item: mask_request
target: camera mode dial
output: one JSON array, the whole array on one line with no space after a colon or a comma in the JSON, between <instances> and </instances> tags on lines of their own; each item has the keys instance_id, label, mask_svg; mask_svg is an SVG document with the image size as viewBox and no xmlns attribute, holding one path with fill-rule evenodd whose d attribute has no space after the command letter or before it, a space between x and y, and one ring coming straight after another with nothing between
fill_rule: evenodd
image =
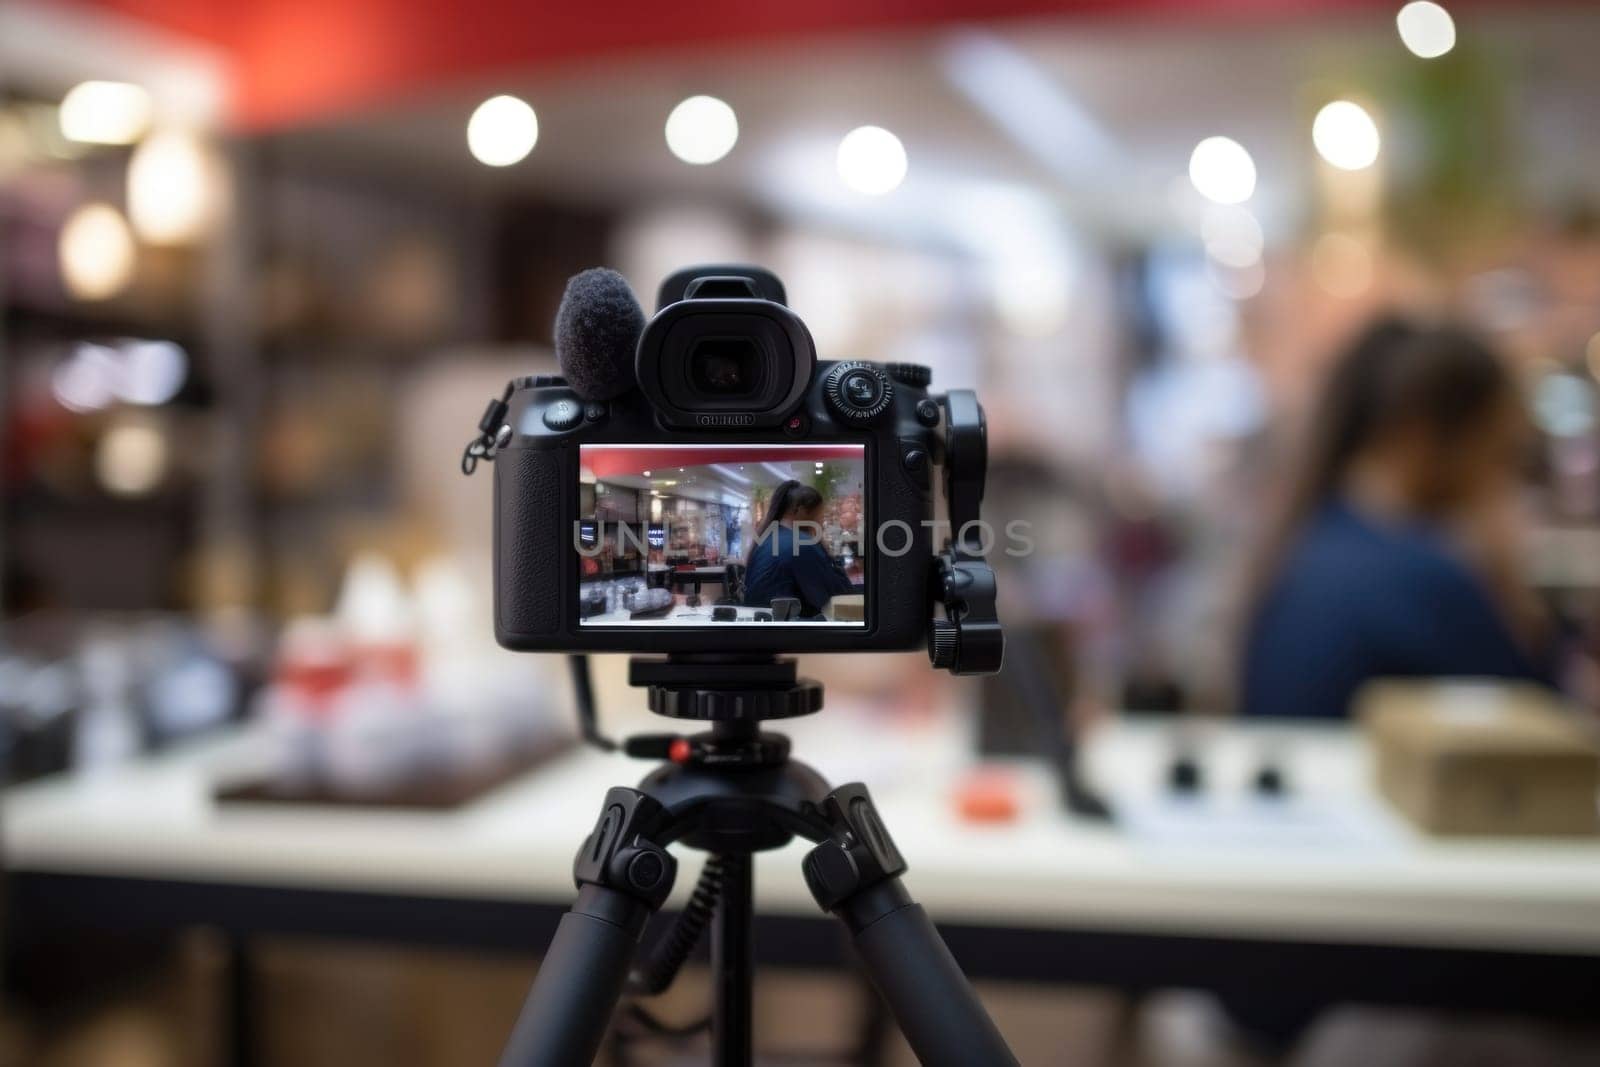
<instances>
[{"instance_id":1,"label":"camera mode dial","mask_svg":"<svg viewBox=\"0 0 1600 1067\"><path fill-rule=\"evenodd\" d=\"M840 363L831 369L824 383L824 392L830 407L846 422L859 425L869 423L888 410L893 398L893 384L883 369L872 363L853 361Z\"/></svg>"}]
</instances>

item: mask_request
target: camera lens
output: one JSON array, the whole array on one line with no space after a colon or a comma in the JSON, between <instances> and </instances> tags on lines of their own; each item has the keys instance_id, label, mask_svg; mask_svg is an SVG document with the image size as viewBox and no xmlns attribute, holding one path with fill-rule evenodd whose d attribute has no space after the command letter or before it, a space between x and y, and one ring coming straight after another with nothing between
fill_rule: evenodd
<instances>
[{"instance_id":1,"label":"camera lens","mask_svg":"<svg viewBox=\"0 0 1600 1067\"><path fill-rule=\"evenodd\" d=\"M760 354L755 344L747 338L705 338L695 344L688 358L690 379L696 389L706 394L716 396L736 396L751 392L757 382L760 359Z\"/></svg>"}]
</instances>

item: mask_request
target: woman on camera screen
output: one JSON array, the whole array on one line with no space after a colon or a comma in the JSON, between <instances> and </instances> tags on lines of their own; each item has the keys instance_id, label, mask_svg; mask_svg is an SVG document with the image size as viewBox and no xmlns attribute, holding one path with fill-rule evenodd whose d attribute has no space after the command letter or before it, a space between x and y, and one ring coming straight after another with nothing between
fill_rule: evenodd
<instances>
[{"instance_id":1,"label":"woman on camera screen","mask_svg":"<svg viewBox=\"0 0 1600 1067\"><path fill-rule=\"evenodd\" d=\"M853 592L852 582L834 561L821 538L824 498L818 490L791 479L779 485L772 496L766 513L757 528L748 560L745 584L745 606L768 608L776 598L791 597L799 600L801 617L816 618L833 596Z\"/></svg>"}]
</instances>

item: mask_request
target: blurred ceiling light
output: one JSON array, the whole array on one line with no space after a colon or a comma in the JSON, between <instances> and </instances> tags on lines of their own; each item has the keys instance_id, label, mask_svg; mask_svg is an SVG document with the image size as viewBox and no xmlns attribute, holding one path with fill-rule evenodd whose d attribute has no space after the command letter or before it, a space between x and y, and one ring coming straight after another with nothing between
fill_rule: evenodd
<instances>
[{"instance_id":1,"label":"blurred ceiling light","mask_svg":"<svg viewBox=\"0 0 1600 1067\"><path fill-rule=\"evenodd\" d=\"M187 374L188 358L185 350L174 342L162 340L134 340L123 344L120 354L120 373L114 389L123 401L143 405L161 405L172 399L181 388Z\"/></svg>"},{"instance_id":2,"label":"blurred ceiling light","mask_svg":"<svg viewBox=\"0 0 1600 1067\"><path fill-rule=\"evenodd\" d=\"M1236 269L1248 268L1261 260L1264 247L1264 234L1259 223L1251 212L1239 206L1213 205L1206 209L1201 221L1201 235L1207 254L1218 263Z\"/></svg>"},{"instance_id":3,"label":"blurred ceiling light","mask_svg":"<svg viewBox=\"0 0 1600 1067\"><path fill-rule=\"evenodd\" d=\"M884 195L898 187L906 176L908 165L906 153L900 140L891 132L880 127L868 125L856 128L845 135L838 146L837 159L838 174L847 186L856 192L873 196Z\"/></svg>"},{"instance_id":4,"label":"blurred ceiling light","mask_svg":"<svg viewBox=\"0 0 1600 1067\"><path fill-rule=\"evenodd\" d=\"M1396 23L1399 35L1406 48L1421 58L1433 58L1444 55L1452 49L1456 42L1456 31L1452 17L1442 6L1429 0L1415 0L1404 5L1397 14Z\"/></svg>"},{"instance_id":5,"label":"blurred ceiling light","mask_svg":"<svg viewBox=\"0 0 1600 1067\"><path fill-rule=\"evenodd\" d=\"M166 438L158 427L144 420L120 422L109 429L99 442L95 457L96 475L106 490L119 495L142 495L156 488L165 476L168 463L168 448Z\"/></svg>"},{"instance_id":6,"label":"blurred ceiling light","mask_svg":"<svg viewBox=\"0 0 1600 1067\"><path fill-rule=\"evenodd\" d=\"M994 182L953 183L940 194L938 208L952 237L975 256L983 274L985 290L999 324L1018 337L1033 339L1053 336L1066 326L1072 309L1072 297L1080 275L1070 227L1053 198L1030 187Z\"/></svg>"},{"instance_id":7,"label":"blurred ceiling light","mask_svg":"<svg viewBox=\"0 0 1600 1067\"><path fill-rule=\"evenodd\" d=\"M61 405L71 411L82 413L98 410L107 406L115 399L120 375L116 353L106 346L88 343L82 343L75 346L70 354L53 369L51 376L51 393Z\"/></svg>"},{"instance_id":8,"label":"blurred ceiling light","mask_svg":"<svg viewBox=\"0 0 1600 1067\"><path fill-rule=\"evenodd\" d=\"M512 165L527 157L538 140L538 122L534 108L515 96L499 95L484 101L473 112L467 127L467 139L470 152L480 162L488 166L501 167Z\"/></svg>"},{"instance_id":9,"label":"blurred ceiling light","mask_svg":"<svg viewBox=\"0 0 1600 1067\"><path fill-rule=\"evenodd\" d=\"M1014 141L1066 182L1097 182L1126 168L1126 157L1098 119L1058 78L1034 57L996 34L969 30L952 36L942 51L941 68L945 78Z\"/></svg>"},{"instance_id":10,"label":"blurred ceiling light","mask_svg":"<svg viewBox=\"0 0 1600 1067\"><path fill-rule=\"evenodd\" d=\"M72 141L92 144L125 145L134 143L145 133L151 121L152 105L149 93L139 85L110 81L86 81L72 88L63 99L58 112L59 127L63 136Z\"/></svg>"},{"instance_id":11,"label":"blurred ceiling light","mask_svg":"<svg viewBox=\"0 0 1600 1067\"><path fill-rule=\"evenodd\" d=\"M1198 143L1192 153L1189 164L1189 177L1196 190L1213 202L1223 204L1239 204L1253 196L1257 177L1255 165L1249 153L1242 145L1228 137L1211 136Z\"/></svg>"},{"instance_id":12,"label":"blurred ceiling light","mask_svg":"<svg viewBox=\"0 0 1600 1067\"><path fill-rule=\"evenodd\" d=\"M683 100L670 113L665 125L665 137L669 148L676 157L689 164L706 165L722 159L735 146L739 131L735 111L721 99L705 95L696 95Z\"/></svg>"},{"instance_id":13,"label":"blurred ceiling light","mask_svg":"<svg viewBox=\"0 0 1600 1067\"><path fill-rule=\"evenodd\" d=\"M1347 100L1337 100L1326 105L1316 114L1312 127L1313 143L1319 155L1330 164L1338 168L1351 171L1364 169L1372 165L1378 157L1381 140L1377 126L1370 114L1358 104Z\"/></svg>"},{"instance_id":14,"label":"blurred ceiling light","mask_svg":"<svg viewBox=\"0 0 1600 1067\"><path fill-rule=\"evenodd\" d=\"M189 243L202 235L214 219L219 202L220 176L216 162L198 136L187 131L171 130L157 133L139 145L130 158L127 182L128 213L135 230L143 240L162 245Z\"/></svg>"},{"instance_id":15,"label":"blurred ceiling light","mask_svg":"<svg viewBox=\"0 0 1600 1067\"><path fill-rule=\"evenodd\" d=\"M58 260L63 281L68 292L76 299L90 301L107 299L122 291L132 279L136 258L134 238L123 216L109 203L90 203L79 208L70 215L61 231L58 242Z\"/></svg>"},{"instance_id":16,"label":"blurred ceiling light","mask_svg":"<svg viewBox=\"0 0 1600 1067\"><path fill-rule=\"evenodd\" d=\"M1311 251L1311 268L1313 279L1318 286L1331 295L1342 298L1352 298L1364 292L1371 285L1374 270L1372 254L1364 242L1348 234L1330 231L1318 238Z\"/></svg>"}]
</instances>

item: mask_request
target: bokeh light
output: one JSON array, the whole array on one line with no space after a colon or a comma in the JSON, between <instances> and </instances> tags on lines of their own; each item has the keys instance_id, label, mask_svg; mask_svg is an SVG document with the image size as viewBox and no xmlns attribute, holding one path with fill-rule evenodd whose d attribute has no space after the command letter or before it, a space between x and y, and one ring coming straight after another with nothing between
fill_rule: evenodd
<instances>
[{"instance_id":1,"label":"bokeh light","mask_svg":"<svg viewBox=\"0 0 1600 1067\"><path fill-rule=\"evenodd\" d=\"M1207 208L1202 218L1201 235L1208 257L1229 268L1242 269L1250 267L1261 260L1264 244L1263 231L1255 216L1245 209L1237 206L1214 205Z\"/></svg>"},{"instance_id":2,"label":"bokeh light","mask_svg":"<svg viewBox=\"0 0 1600 1067\"><path fill-rule=\"evenodd\" d=\"M908 168L908 159L901 141L892 132L877 126L868 125L851 130L839 143L837 155L837 170L845 185L859 193L875 196L890 193L904 181Z\"/></svg>"},{"instance_id":3,"label":"bokeh light","mask_svg":"<svg viewBox=\"0 0 1600 1067\"><path fill-rule=\"evenodd\" d=\"M1554 437L1576 437L1589 433L1596 424L1596 406L1593 388L1578 375L1563 372L1547 374L1534 387L1533 408L1537 422L1544 431Z\"/></svg>"},{"instance_id":4,"label":"bokeh light","mask_svg":"<svg viewBox=\"0 0 1600 1067\"><path fill-rule=\"evenodd\" d=\"M148 406L164 404L177 395L187 377L189 361L186 351L173 341L129 339L116 346L90 342L79 343L51 372L51 390L54 397L66 409L81 413L102 409L117 401Z\"/></svg>"},{"instance_id":5,"label":"bokeh light","mask_svg":"<svg viewBox=\"0 0 1600 1067\"><path fill-rule=\"evenodd\" d=\"M116 352L107 346L82 342L52 370L51 391L57 402L70 411L84 413L102 409L115 401L120 374Z\"/></svg>"},{"instance_id":6,"label":"bokeh light","mask_svg":"<svg viewBox=\"0 0 1600 1067\"><path fill-rule=\"evenodd\" d=\"M132 279L137 256L133 234L121 213L112 205L98 202L83 205L68 218L61 231L58 242L58 261L63 282L69 294L78 300L93 301L109 299L124 290Z\"/></svg>"},{"instance_id":7,"label":"bokeh light","mask_svg":"<svg viewBox=\"0 0 1600 1067\"><path fill-rule=\"evenodd\" d=\"M1331 165L1344 170L1360 170L1371 166L1378 157L1381 141L1377 126L1371 115L1360 105L1348 100L1337 100L1327 104L1316 114L1312 128L1313 143L1319 155Z\"/></svg>"},{"instance_id":8,"label":"bokeh light","mask_svg":"<svg viewBox=\"0 0 1600 1067\"><path fill-rule=\"evenodd\" d=\"M151 123L152 105L148 92L140 86L124 82L106 81L86 81L73 87L63 99L58 114L61 135L78 143L117 145L133 144L144 134Z\"/></svg>"},{"instance_id":9,"label":"bokeh light","mask_svg":"<svg viewBox=\"0 0 1600 1067\"><path fill-rule=\"evenodd\" d=\"M1235 301L1247 300L1261 293L1265 283L1265 267L1258 261L1243 267L1232 267L1214 261L1208 265L1213 284L1226 296Z\"/></svg>"},{"instance_id":10,"label":"bokeh light","mask_svg":"<svg viewBox=\"0 0 1600 1067\"><path fill-rule=\"evenodd\" d=\"M220 194L220 176L216 162L199 138L187 131L171 130L158 133L137 146L129 161L127 192L130 221L140 238L155 244L183 244L201 237L215 216Z\"/></svg>"},{"instance_id":11,"label":"bokeh light","mask_svg":"<svg viewBox=\"0 0 1600 1067\"><path fill-rule=\"evenodd\" d=\"M117 396L126 402L143 405L159 405L170 401L182 387L188 371L188 358L184 349L174 342L162 340L133 340L124 344L120 351L120 374L116 386Z\"/></svg>"},{"instance_id":12,"label":"bokeh light","mask_svg":"<svg viewBox=\"0 0 1600 1067\"><path fill-rule=\"evenodd\" d=\"M720 160L735 146L739 132L737 118L731 106L718 98L697 94L684 100L672 110L665 124L665 139L674 156L687 163L703 166Z\"/></svg>"},{"instance_id":13,"label":"bokeh light","mask_svg":"<svg viewBox=\"0 0 1600 1067\"><path fill-rule=\"evenodd\" d=\"M473 112L467 127L467 139L470 152L482 164L497 167L510 166L526 158L536 145L539 131L537 116L533 108L523 100L509 95L499 95L484 101Z\"/></svg>"},{"instance_id":14,"label":"bokeh light","mask_svg":"<svg viewBox=\"0 0 1600 1067\"><path fill-rule=\"evenodd\" d=\"M1402 6L1396 17L1397 30L1405 47L1420 58L1435 58L1449 52L1456 44L1456 30L1452 17L1443 7L1431 0L1415 0Z\"/></svg>"},{"instance_id":15,"label":"bokeh light","mask_svg":"<svg viewBox=\"0 0 1600 1067\"><path fill-rule=\"evenodd\" d=\"M122 421L110 428L100 440L95 455L96 476L106 490L117 495L144 495L155 489L165 477L168 465L169 451L166 439L159 427L142 419Z\"/></svg>"},{"instance_id":16,"label":"bokeh light","mask_svg":"<svg viewBox=\"0 0 1600 1067\"><path fill-rule=\"evenodd\" d=\"M1190 179L1196 190L1207 199L1220 204L1238 204L1250 199L1255 189L1257 174L1254 162L1247 150L1235 140L1222 136L1211 136L1198 143L1191 154L1188 171Z\"/></svg>"}]
</instances>

